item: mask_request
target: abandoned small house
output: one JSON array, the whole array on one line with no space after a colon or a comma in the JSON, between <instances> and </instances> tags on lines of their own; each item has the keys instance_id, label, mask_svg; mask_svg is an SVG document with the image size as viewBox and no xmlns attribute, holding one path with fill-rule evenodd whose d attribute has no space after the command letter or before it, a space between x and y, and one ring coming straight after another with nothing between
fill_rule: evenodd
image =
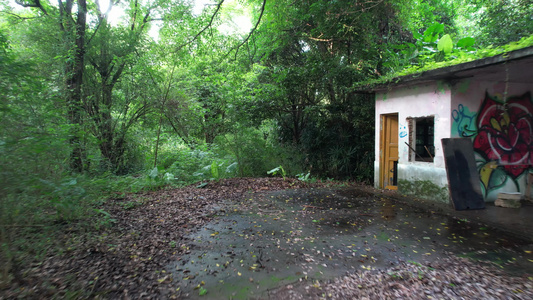
<instances>
[{"instance_id":1,"label":"abandoned small house","mask_svg":"<svg viewBox=\"0 0 533 300\"><path fill-rule=\"evenodd\" d=\"M450 192L442 140L460 138L467 140L473 153L474 170L484 202L493 202L500 193L514 193L529 196L533 174L533 46L495 56L398 78L391 83L378 85L371 89L375 94L375 188L397 189L403 193L438 201L449 201Z\"/></svg>"}]
</instances>

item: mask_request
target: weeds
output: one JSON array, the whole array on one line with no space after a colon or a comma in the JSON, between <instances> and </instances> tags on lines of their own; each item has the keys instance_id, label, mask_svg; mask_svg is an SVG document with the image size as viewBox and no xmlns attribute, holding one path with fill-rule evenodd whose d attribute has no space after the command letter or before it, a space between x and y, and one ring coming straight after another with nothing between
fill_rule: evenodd
<instances>
[{"instance_id":1,"label":"weeds","mask_svg":"<svg viewBox=\"0 0 533 300\"><path fill-rule=\"evenodd\" d=\"M274 175L274 176L278 175L282 175L282 176L285 181L287 175L282 165L279 166L267 172L268 175Z\"/></svg>"},{"instance_id":2,"label":"weeds","mask_svg":"<svg viewBox=\"0 0 533 300\"><path fill-rule=\"evenodd\" d=\"M315 183L319 180L315 177L311 177L311 176L310 172L306 173L301 173L296 175L296 178L301 181L308 183ZM331 180L330 181L331 183Z\"/></svg>"}]
</instances>

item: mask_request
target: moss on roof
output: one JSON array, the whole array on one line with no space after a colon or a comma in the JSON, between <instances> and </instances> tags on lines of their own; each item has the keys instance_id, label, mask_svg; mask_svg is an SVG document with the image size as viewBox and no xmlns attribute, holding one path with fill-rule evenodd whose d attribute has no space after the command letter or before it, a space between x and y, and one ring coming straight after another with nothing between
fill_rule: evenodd
<instances>
[{"instance_id":1,"label":"moss on roof","mask_svg":"<svg viewBox=\"0 0 533 300\"><path fill-rule=\"evenodd\" d=\"M382 89L394 86L399 83L408 80L413 80L424 77L424 74L430 73L430 71L441 69L445 70L447 67L458 66L464 64L466 65L471 62L478 61L491 57L500 56L505 57L507 53L514 51L519 50L533 46L533 34L516 42L512 42L503 46L495 47L490 46L470 53L464 52L459 53L452 59L440 62L429 62L422 66L415 65L407 68L405 68L398 72L361 82L357 83L353 86L353 91L360 92L369 92L378 89Z\"/></svg>"}]
</instances>

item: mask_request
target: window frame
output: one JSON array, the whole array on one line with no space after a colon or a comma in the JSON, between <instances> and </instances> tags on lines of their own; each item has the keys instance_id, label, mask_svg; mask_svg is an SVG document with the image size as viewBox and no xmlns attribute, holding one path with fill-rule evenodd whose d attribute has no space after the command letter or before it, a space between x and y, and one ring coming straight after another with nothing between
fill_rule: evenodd
<instances>
[{"instance_id":1,"label":"window frame","mask_svg":"<svg viewBox=\"0 0 533 300\"><path fill-rule=\"evenodd\" d=\"M435 115L430 115L432 116L416 117L407 118L407 122L409 127L409 161L412 162L433 163L435 155ZM421 131L421 126L425 126L425 133L421 134L416 130ZM424 148L426 147L429 149L430 153ZM420 143L420 139L423 139L422 143ZM431 133L431 128L433 129Z\"/></svg>"}]
</instances>

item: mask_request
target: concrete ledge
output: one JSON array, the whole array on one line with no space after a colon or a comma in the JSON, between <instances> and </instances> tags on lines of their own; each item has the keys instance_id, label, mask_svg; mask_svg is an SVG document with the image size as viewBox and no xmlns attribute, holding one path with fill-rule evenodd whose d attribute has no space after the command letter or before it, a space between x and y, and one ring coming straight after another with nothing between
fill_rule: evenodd
<instances>
[{"instance_id":1,"label":"concrete ledge","mask_svg":"<svg viewBox=\"0 0 533 300\"><path fill-rule=\"evenodd\" d=\"M520 208L521 206L520 200L499 199L498 199L496 199L494 205L495 203L495 206L507 208Z\"/></svg>"},{"instance_id":2,"label":"concrete ledge","mask_svg":"<svg viewBox=\"0 0 533 300\"><path fill-rule=\"evenodd\" d=\"M520 201L522 197L523 196L519 193L500 193L499 192L498 197L495 201L495 206L497 206L507 208L521 208L521 203Z\"/></svg>"},{"instance_id":3,"label":"concrete ledge","mask_svg":"<svg viewBox=\"0 0 533 300\"><path fill-rule=\"evenodd\" d=\"M520 201L522 198L522 194L517 192L512 193L506 192L508 193L499 193L498 195L498 199L507 200L511 200Z\"/></svg>"}]
</instances>

